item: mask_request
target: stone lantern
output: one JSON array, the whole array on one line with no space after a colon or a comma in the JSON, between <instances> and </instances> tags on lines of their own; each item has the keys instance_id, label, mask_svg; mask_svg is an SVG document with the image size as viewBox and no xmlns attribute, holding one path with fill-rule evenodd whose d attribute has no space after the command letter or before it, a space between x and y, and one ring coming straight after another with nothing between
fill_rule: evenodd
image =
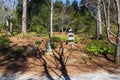
<instances>
[{"instance_id":1,"label":"stone lantern","mask_svg":"<svg viewBox=\"0 0 120 80\"><path fill-rule=\"evenodd\" d=\"M68 32L68 45L74 45L74 33L72 29L71 28Z\"/></svg>"},{"instance_id":2,"label":"stone lantern","mask_svg":"<svg viewBox=\"0 0 120 80\"><path fill-rule=\"evenodd\" d=\"M51 46L50 42L47 42L46 50L45 54L48 55L52 55L52 53L53 55Z\"/></svg>"}]
</instances>

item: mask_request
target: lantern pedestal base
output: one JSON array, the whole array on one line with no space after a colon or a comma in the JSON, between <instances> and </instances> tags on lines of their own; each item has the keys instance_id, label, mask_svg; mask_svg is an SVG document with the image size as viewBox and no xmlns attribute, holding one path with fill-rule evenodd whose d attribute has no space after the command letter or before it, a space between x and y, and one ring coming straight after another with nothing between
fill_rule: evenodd
<instances>
[{"instance_id":1,"label":"lantern pedestal base","mask_svg":"<svg viewBox=\"0 0 120 80\"><path fill-rule=\"evenodd\" d=\"M68 42L68 45L73 46L74 46L75 43L73 42Z\"/></svg>"},{"instance_id":2,"label":"lantern pedestal base","mask_svg":"<svg viewBox=\"0 0 120 80\"><path fill-rule=\"evenodd\" d=\"M53 53L51 52L46 52L43 54L48 55L53 55Z\"/></svg>"}]
</instances>

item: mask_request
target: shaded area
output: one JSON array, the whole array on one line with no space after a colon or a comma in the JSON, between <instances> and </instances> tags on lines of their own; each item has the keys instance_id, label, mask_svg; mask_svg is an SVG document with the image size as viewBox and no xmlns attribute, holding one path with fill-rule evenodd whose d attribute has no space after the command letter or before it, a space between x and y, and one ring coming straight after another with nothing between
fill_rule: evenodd
<instances>
[{"instance_id":1,"label":"shaded area","mask_svg":"<svg viewBox=\"0 0 120 80\"><path fill-rule=\"evenodd\" d=\"M64 42L58 42L58 46L59 45L56 49L53 49L53 55L46 55L45 52L45 48L42 47L47 45L45 41L43 41L42 44L41 44L37 46L34 44L30 44L19 46L15 44L6 48L2 49L0 52L0 68L3 69L4 69L2 77L14 80L19 78L18 74L19 75L21 75L25 73L25 72L29 72L34 71L32 72L37 72L34 76L38 74L39 77L43 77L44 76L48 78L46 79L53 80L54 80L56 75L59 79L67 80L71 80L71 76L70 78L71 73L82 73L95 71L98 69L106 70L107 71L113 73L115 73L116 72L112 69L109 68L116 68L120 66L120 65L116 65L102 56L97 56L99 57L86 53L85 54L84 48L85 47L80 44L76 44L73 46L69 46L64 44ZM29 80L30 80L34 79L32 77L28 77Z\"/></svg>"},{"instance_id":2,"label":"shaded area","mask_svg":"<svg viewBox=\"0 0 120 80\"><path fill-rule=\"evenodd\" d=\"M23 55L24 49L24 47L17 47L16 43L15 45L9 47L9 46L5 48L0 51L0 57L1 55L0 60L0 67L3 68L4 68L3 74L4 73L2 76L2 79L0 80L8 80L9 79L14 80L19 77L18 76L18 75L15 74L20 73L20 74L25 73L23 72L27 71L28 67L27 62L25 61L27 61L25 56Z\"/></svg>"},{"instance_id":3,"label":"shaded area","mask_svg":"<svg viewBox=\"0 0 120 80\"><path fill-rule=\"evenodd\" d=\"M69 76L66 68L66 63L68 58L69 58L70 55L71 55L71 51L68 57L66 58L66 62L65 62L65 56L64 55L65 53L64 53L64 47L63 47L63 43L62 42L60 44L59 52L58 52L55 50L55 51L59 56L56 56L54 52L54 58L56 62L58 61L61 67L60 67L60 70L64 78L65 78L65 80L70 80L70 77ZM57 61L56 61L57 60Z\"/></svg>"},{"instance_id":4,"label":"shaded area","mask_svg":"<svg viewBox=\"0 0 120 80\"><path fill-rule=\"evenodd\" d=\"M23 73L28 71L30 67L28 66L31 64L35 65L33 66L43 67L43 71L41 76L45 76L50 80L54 80L53 76L52 72L53 73L59 77L60 78L62 78L62 75L66 80L70 80L66 67L66 65L67 59L65 62L64 49L61 43L60 45L61 45L59 49L60 50L53 50L54 55L50 56L51 57L55 60L48 60L50 59L46 57L44 53L45 53L44 49L43 49L38 46L37 47L33 45L21 46L17 46L15 43L15 45L5 48L0 51L0 55L2 56L0 59L0 66L1 68L5 68L4 70L4 74L1 76L5 79L11 79L13 80L18 78L20 76L17 76L23 74ZM36 63L38 60L38 63L37 64L31 61L30 63L28 60L29 58L36 59ZM50 63L54 64L53 65L52 67ZM57 72L57 71L61 72L61 74ZM69 55L67 58L68 59ZM45 43L44 45L46 45Z\"/></svg>"},{"instance_id":5,"label":"shaded area","mask_svg":"<svg viewBox=\"0 0 120 80\"><path fill-rule=\"evenodd\" d=\"M44 65L44 73L42 74L45 74L48 79L53 80L55 79L52 77L51 71L60 78L62 78L62 76L63 76L65 80L70 80L70 78L67 71L66 66L67 59L68 59L71 54L70 52L69 56L67 56L66 60L64 55L65 53L64 54L64 49L61 42L60 45L59 51L54 49L53 51L53 55L51 57L54 59L52 60L51 60L45 56L43 55L41 55L41 53L44 54L42 52L45 52L41 50L41 51L39 49L39 52L37 56L37 59L41 62L42 62L43 67ZM57 70L61 72L61 75L56 71ZM51 66L50 64L51 63L55 66Z\"/></svg>"}]
</instances>

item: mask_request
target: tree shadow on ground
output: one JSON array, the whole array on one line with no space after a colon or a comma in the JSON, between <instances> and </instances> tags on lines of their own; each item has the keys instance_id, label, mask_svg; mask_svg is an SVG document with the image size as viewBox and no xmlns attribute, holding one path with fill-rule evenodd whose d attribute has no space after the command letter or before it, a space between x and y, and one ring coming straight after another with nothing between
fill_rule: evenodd
<instances>
[{"instance_id":1,"label":"tree shadow on ground","mask_svg":"<svg viewBox=\"0 0 120 80\"><path fill-rule=\"evenodd\" d=\"M61 42L60 45L59 51L58 51L54 49L52 52L53 54L49 57L51 57L55 60L52 60L50 59L46 56L40 54L44 54L44 51L40 50L39 51L37 54L37 56L36 56L39 61L43 63L42 64L44 67L44 72L43 75L44 73L49 80L54 80L52 73L51 75L51 70L53 74L54 73L56 76L57 74L57 77L62 79L65 80L71 80L68 74L66 67L66 63L68 59L72 52L66 57L64 56L65 52L64 54L64 48ZM51 66L49 63L49 62L53 64L55 66ZM60 72L61 72L61 74L57 73Z\"/></svg>"},{"instance_id":2,"label":"tree shadow on ground","mask_svg":"<svg viewBox=\"0 0 120 80\"><path fill-rule=\"evenodd\" d=\"M63 45L62 45L63 43L60 43L60 49L59 49L59 52L56 51L56 50L55 51L59 56L56 56L54 52L54 58L56 62L58 61L61 67L60 68L61 73L62 73L63 77L65 78L65 80L70 80L70 77L69 76L66 68L66 63L70 55L71 55L71 51L70 54L66 57L66 59L65 59L65 56L64 56L64 48ZM58 60L56 61L56 60ZM66 60L66 61L65 61Z\"/></svg>"},{"instance_id":3,"label":"tree shadow on ground","mask_svg":"<svg viewBox=\"0 0 120 80\"><path fill-rule=\"evenodd\" d=\"M18 75L24 73L27 69L28 67L26 62L26 58L23 54L24 51L20 49L16 49L15 51L14 47L18 48L15 46L11 46L13 47L6 48L0 51L0 54L2 58L0 58L0 67L3 68L4 68L4 70L1 77L0 76L1 80L15 80L17 77L18 79ZM24 47L20 47L23 48L24 50Z\"/></svg>"},{"instance_id":4,"label":"tree shadow on ground","mask_svg":"<svg viewBox=\"0 0 120 80\"><path fill-rule=\"evenodd\" d=\"M113 59L110 57L114 55L110 54L106 53L107 54L103 54L105 58L109 61L114 62L114 57Z\"/></svg>"},{"instance_id":5,"label":"tree shadow on ground","mask_svg":"<svg viewBox=\"0 0 120 80\"><path fill-rule=\"evenodd\" d=\"M112 59L107 57L108 58L101 56L102 57L99 56L98 58L96 57L98 59L94 60L96 59L92 60L92 62L94 65L95 66L101 69L113 74L113 73L117 73L116 70L119 66L120 65L115 64L113 60Z\"/></svg>"},{"instance_id":6,"label":"tree shadow on ground","mask_svg":"<svg viewBox=\"0 0 120 80\"><path fill-rule=\"evenodd\" d=\"M28 53L30 54L25 54L23 53L27 53L27 47L29 47L29 45L25 46L17 47L19 46L15 45L11 47L4 49L0 51L0 55L4 56L2 57L4 58L0 58L0 67L4 67L5 68L4 71L3 75L1 77L0 76L1 80L6 80L11 79L9 80L14 80L20 77L17 75L20 75L27 71L28 71L29 67L28 64L34 64L36 66L44 67L42 68L44 69L42 73L43 75L41 76L45 76L50 80L54 80L54 75L51 73L54 73L59 78L65 80L71 80L67 71L66 66L67 61L72 52L72 47L70 52L69 55L65 56L64 50L63 43L60 43L60 45L59 50L54 49L53 51L53 55L49 56L54 60L49 59L44 53L45 53L45 50L44 50L40 48L39 48L34 51L29 51ZM29 58L31 58L29 57L39 60L40 64L35 64L34 62L30 62L26 59ZM48 63L52 63L53 65L52 67L51 64ZM32 49L34 46L33 44ZM46 45L45 43L44 45ZM31 77L30 79L32 79ZM32 53L29 53L30 52Z\"/></svg>"}]
</instances>

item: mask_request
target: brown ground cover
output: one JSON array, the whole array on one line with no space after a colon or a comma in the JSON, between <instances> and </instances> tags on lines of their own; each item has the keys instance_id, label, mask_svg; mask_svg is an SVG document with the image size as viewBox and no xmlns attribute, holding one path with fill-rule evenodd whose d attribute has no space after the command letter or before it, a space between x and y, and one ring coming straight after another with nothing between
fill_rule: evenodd
<instances>
[{"instance_id":1,"label":"brown ground cover","mask_svg":"<svg viewBox=\"0 0 120 80\"><path fill-rule=\"evenodd\" d=\"M9 48L4 49L0 51L0 72L5 74L10 72L11 73L19 73L24 74L29 73L27 74L34 73L38 73L42 76L43 75L45 75L49 77L54 76L60 76L77 75L89 72L93 72L100 71L102 70L107 71L110 73L117 73L116 69L120 66L112 62L113 60L113 55L107 55L109 56L105 58L105 57L101 55L99 56L95 56L89 53L86 53L85 50L85 45L82 44L78 42L73 46L71 46L67 45L63 42L58 43L58 47L51 52L54 53L50 55L46 54L45 55L46 45L46 39L38 37L29 37L29 39L27 39L19 37L10 37L11 42L9 46ZM35 40L43 40L42 44L39 45L39 50L31 50L30 48L37 46L34 43ZM5 56L5 54L9 54L10 55ZM8 53L12 53L12 56L11 54ZM25 52L24 54L22 53ZM11 57L8 57L9 56Z\"/></svg>"}]
</instances>

